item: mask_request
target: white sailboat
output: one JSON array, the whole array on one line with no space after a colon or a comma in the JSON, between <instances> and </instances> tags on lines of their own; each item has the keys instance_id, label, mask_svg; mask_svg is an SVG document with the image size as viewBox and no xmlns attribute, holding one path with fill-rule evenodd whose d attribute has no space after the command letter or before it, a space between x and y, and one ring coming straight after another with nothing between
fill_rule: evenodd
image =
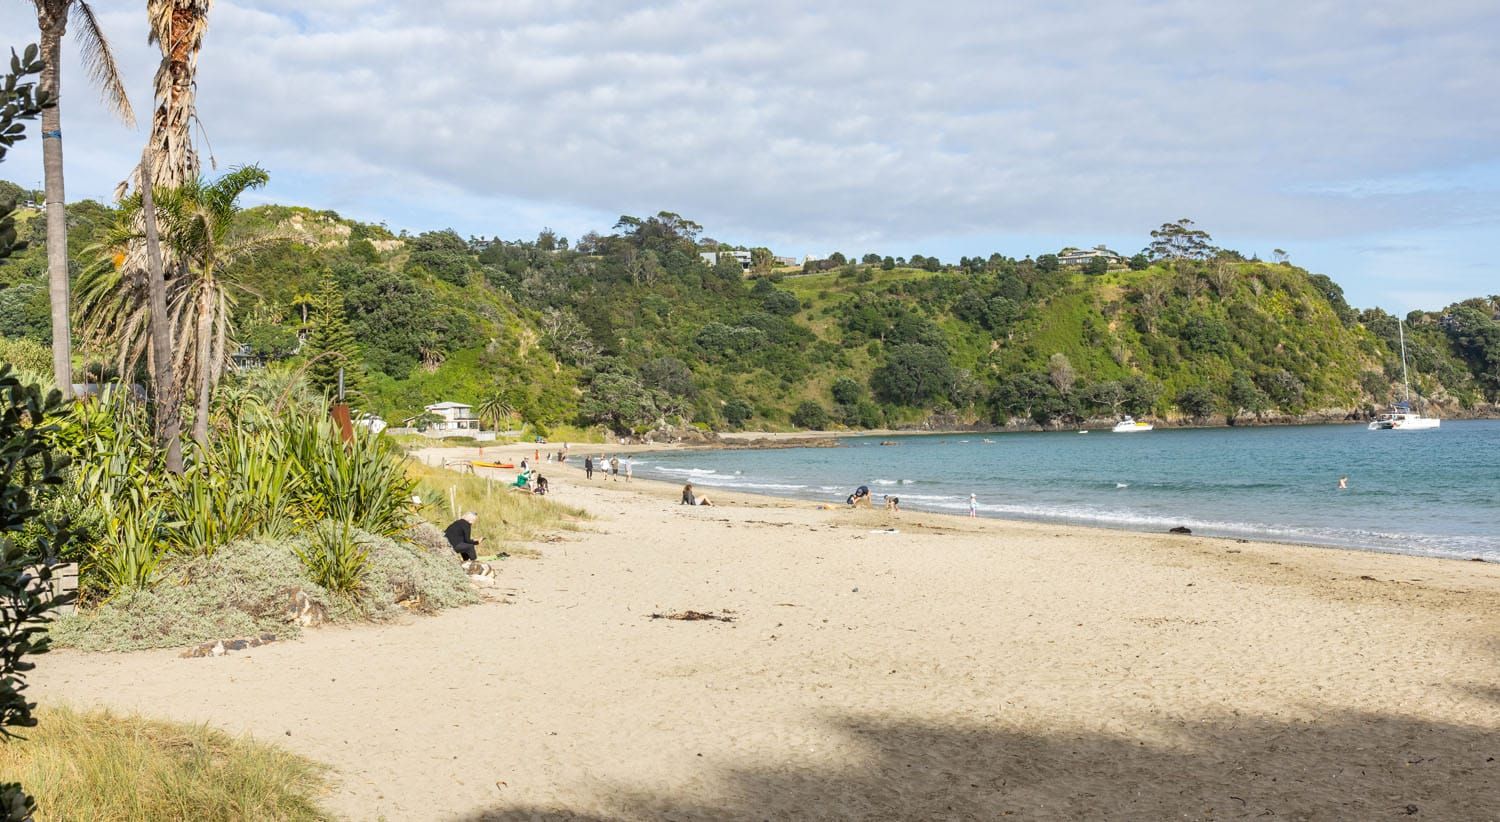
<instances>
[{"instance_id":1,"label":"white sailboat","mask_svg":"<svg viewBox=\"0 0 1500 822\"><path fill-rule=\"evenodd\" d=\"M1368 424L1368 430L1392 430L1407 431L1436 429L1440 427L1441 419L1433 417L1425 417L1411 409L1411 394L1404 337L1404 324L1398 317L1398 333L1402 358L1403 380L1405 391L1405 400L1401 403L1396 403L1391 412L1381 414Z\"/></svg>"}]
</instances>

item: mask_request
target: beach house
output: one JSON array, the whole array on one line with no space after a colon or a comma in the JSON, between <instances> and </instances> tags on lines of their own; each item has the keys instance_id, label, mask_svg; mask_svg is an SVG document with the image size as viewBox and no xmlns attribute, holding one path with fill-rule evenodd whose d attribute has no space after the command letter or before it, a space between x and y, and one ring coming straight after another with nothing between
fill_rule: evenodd
<instances>
[{"instance_id":1,"label":"beach house","mask_svg":"<svg viewBox=\"0 0 1500 822\"><path fill-rule=\"evenodd\" d=\"M456 402L441 402L425 406L423 411L435 418L426 428L431 431L477 431L480 427L480 422L470 405Z\"/></svg>"}]
</instances>

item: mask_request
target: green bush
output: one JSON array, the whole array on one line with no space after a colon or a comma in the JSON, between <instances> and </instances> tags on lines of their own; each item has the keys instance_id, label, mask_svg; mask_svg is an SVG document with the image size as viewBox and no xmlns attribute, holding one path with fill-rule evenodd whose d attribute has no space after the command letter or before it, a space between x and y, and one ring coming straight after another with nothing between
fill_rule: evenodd
<instances>
[{"instance_id":1,"label":"green bush","mask_svg":"<svg viewBox=\"0 0 1500 822\"><path fill-rule=\"evenodd\" d=\"M792 424L802 428L818 430L826 428L829 422L829 415L825 408L813 400L804 400L797 407L791 417Z\"/></svg>"},{"instance_id":2,"label":"green bush","mask_svg":"<svg viewBox=\"0 0 1500 822\"><path fill-rule=\"evenodd\" d=\"M327 591L346 598L356 599L363 593L365 568L370 553L369 548L356 536L349 522L324 522L314 530L308 543L295 551L311 579Z\"/></svg>"},{"instance_id":3,"label":"green bush","mask_svg":"<svg viewBox=\"0 0 1500 822\"><path fill-rule=\"evenodd\" d=\"M350 529L348 537L363 554L360 599L333 595L316 581L299 556L318 549L310 539L244 539L223 547L211 556L169 557L163 563L156 584L143 589L125 591L94 609L63 617L51 624L50 635L55 645L94 651L122 651L181 646L268 633L283 638L295 637L301 630L291 609L296 591L303 591L312 605L324 609L334 621L385 620L411 610L428 611L471 604L480 599L450 550L447 554L402 541ZM321 530L338 529L338 525L326 524Z\"/></svg>"}]
</instances>

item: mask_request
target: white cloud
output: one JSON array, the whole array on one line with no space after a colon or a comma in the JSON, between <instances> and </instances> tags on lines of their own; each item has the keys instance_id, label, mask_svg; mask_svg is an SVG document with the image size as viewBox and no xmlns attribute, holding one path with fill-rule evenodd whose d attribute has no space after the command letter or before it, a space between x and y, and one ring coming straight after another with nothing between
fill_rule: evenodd
<instances>
[{"instance_id":1,"label":"white cloud","mask_svg":"<svg viewBox=\"0 0 1500 822\"><path fill-rule=\"evenodd\" d=\"M370 217L370 203L408 203L411 214L449 215L462 230L515 236L539 227L494 224L500 216L541 215L573 234L599 215L673 209L704 222L715 236L763 238L802 247L913 242L936 237L1141 234L1163 220L1189 214L1221 236L1279 237L1286 244L1497 220L1495 185L1464 185L1467 170L1493 163L1500 123L1488 84L1500 73L1500 10L1491 2L1274 2L1242 4L1061 2L1048 4L848 2L805 4L786 1L534 2L351 0L219 0L201 64L200 113L220 160L259 161L272 169L276 190ZM141 141L108 124L96 106L69 105L69 161L87 194L120 175ZM138 10L106 13L143 112L153 64ZM31 22L13 3L0 11L7 32ZM72 70L68 89L81 89L82 76Z\"/></svg>"}]
</instances>

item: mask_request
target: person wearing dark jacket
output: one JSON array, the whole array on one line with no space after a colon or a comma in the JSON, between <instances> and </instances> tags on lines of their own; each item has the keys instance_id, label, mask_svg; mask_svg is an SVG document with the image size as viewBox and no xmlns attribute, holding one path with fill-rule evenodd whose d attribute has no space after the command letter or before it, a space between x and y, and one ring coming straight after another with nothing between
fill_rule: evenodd
<instances>
[{"instance_id":1,"label":"person wearing dark jacket","mask_svg":"<svg viewBox=\"0 0 1500 822\"><path fill-rule=\"evenodd\" d=\"M477 557L477 548L483 538L473 538L472 533L472 525L477 519L477 514L471 511L466 513L447 527L444 533L453 549L464 561L474 561Z\"/></svg>"},{"instance_id":2,"label":"person wearing dark jacket","mask_svg":"<svg viewBox=\"0 0 1500 822\"><path fill-rule=\"evenodd\" d=\"M586 479L591 480L594 472L594 464L592 456L586 456L584 464L584 468L586 473Z\"/></svg>"}]
</instances>

